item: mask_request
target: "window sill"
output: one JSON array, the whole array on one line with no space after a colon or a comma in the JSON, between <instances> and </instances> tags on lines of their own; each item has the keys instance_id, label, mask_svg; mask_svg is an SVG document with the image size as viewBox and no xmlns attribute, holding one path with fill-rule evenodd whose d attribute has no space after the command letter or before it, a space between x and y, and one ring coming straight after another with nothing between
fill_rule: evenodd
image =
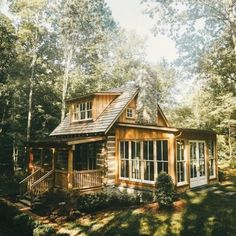
<instances>
[{"instance_id":1,"label":"window sill","mask_svg":"<svg viewBox=\"0 0 236 236\"><path fill-rule=\"evenodd\" d=\"M135 117L127 117L126 115L126 119L131 120L135 120Z\"/></svg>"},{"instance_id":2,"label":"window sill","mask_svg":"<svg viewBox=\"0 0 236 236\"><path fill-rule=\"evenodd\" d=\"M215 176L211 176L210 175L209 180L213 180L218 178Z\"/></svg>"},{"instance_id":3,"label":"window sill","mask_svg":"<svg viewBox=\"0 0 236 236\"><path fill-rule=\"evenodd\" d=\"M181 182L177 183L177 187L181 187L184 186L189 185L189 183L185 181L186 182Z\"/></svg>"},{"instance_id":4,"label":"window sill","mask_svg":"<svg viewBox=\"0 0 236 236\"><path fill-rule=\"evenodd\" d=\"M155 184L155 181L150 181L146 180L136 179L129 178L119 177L119 180L128 181L136 183L139 183L152 184L152 185Z\"/></svg>"}]
</instances>

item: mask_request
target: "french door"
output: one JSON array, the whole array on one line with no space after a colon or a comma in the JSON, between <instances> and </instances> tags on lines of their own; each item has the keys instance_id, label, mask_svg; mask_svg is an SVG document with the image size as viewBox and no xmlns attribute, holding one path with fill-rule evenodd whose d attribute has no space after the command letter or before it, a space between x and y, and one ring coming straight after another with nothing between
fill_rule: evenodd
<instances>
[{"instance_id":1,"label":"french door","mask_svg":"<svg viewBox=\"0 0 236 236\"><path fill-rule=\"evenodd\" d=\"M190 188L191 188L207 184L206 162L206 146L204 141L190 141Z\"/></svg>"}]
</instances>

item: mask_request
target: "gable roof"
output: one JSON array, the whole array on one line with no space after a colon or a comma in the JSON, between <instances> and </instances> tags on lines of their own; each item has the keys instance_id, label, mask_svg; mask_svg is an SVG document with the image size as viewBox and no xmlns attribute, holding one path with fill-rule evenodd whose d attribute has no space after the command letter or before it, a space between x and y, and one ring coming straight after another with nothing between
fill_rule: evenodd
<instances>
[{"instance_id":1,"label":"gable roof","mask_svg":"<svg viewBox=\"0 0 236 236\"><path fill-rule=\"evenodd\" d=\"M116 98L102 113L95 121L91 122L77 122L71 123L70 121L69 114L49 136L76 135L90 134L99 133L104 133L106 134L113 125L116 122L120 115L125 109L132 99L136 96L138 92L138 88L136 87L132 87L134 88L128 87L130 88L123 88L121 95Z\"/></svg>"}]
</instances>

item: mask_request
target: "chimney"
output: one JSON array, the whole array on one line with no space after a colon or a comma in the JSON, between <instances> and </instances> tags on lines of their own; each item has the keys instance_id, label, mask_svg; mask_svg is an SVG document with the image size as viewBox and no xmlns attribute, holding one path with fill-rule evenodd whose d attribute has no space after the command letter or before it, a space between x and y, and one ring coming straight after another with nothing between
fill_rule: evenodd
<instances>
[{"instance_id":1,"label":"chimney","mask_svg":"<svg viewBox=\"0 0 236 236\"><path fill-rule=\"evenodd\" d=\"M137 80L136 78L136 84L139 88L139 92L137 100L136 115L136 119L139 124L152 125L156 125L157 123L157 93L156 89L157 89L155 76L150 75L145 69L143 69L138 72Z\"/></svg>"}]
</instances>

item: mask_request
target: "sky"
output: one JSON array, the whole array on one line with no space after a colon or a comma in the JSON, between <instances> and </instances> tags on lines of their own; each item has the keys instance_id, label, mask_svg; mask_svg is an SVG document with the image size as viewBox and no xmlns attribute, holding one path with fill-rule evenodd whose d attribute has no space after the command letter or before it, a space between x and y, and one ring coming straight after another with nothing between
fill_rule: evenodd
<instances>
[{"instance_id":1,"label":"sky","mask_svg":"<svg viewBox=\"0 0 236 236\"><path fill-rule=\"evenodd\" d=\"M158 62L164 58L169 61L176 59L177 55L174 42L168 38L162 35L154 36L151 30L154 24L154 22L148 15L142 14L145 9L145 5L139 3L142 0L105 0L110 8L113 16L116 22L118 22L121 27L127 30L134 30L139 35L143 38L144 36L147 40L146 43L147 47L146 48L147 60L152 63Z\"/></svg>"}]
</instances>

